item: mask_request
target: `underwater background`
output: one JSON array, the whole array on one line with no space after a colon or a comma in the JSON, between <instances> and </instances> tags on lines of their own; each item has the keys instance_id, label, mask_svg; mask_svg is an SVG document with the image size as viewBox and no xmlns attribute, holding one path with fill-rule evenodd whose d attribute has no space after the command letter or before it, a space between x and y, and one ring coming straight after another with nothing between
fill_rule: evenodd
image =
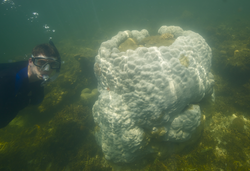
<instances>
[{"instance_id":1,"label":"underwater background","mask_svg":"<svg viewBox=\"0 0 250 171\"><path fill-rule=\"evenodd\" d=\"M183 0L170 1L166 0L76 0L70 1L60 0L1 0L0 5L0 63L12 62L26 60L30 57L32 48L38 44L47 43L50 37L59 50L63 62L61 72L58 79L45 87L45 98L40 106L30 106L19 112L18 116L5 128L0 130L0 171L26 170L49 171L107 170L145 170L149 171L196 170L250 170L250 54L250 1L246 0L191 0L187 1ZM206 116L205 126L202 134L198 141L181 152L162 157L148 157L135 163L124 165L115 165L105 160L100 147L96 143L94 135L95 127L92 115L92 107L97 98L98 94L95 90L98 85L93 70L94 58L101 43L109 39L120 31L148 29L150 35L156 35L161 25L172 25L179 26L184 30L191 30L198 33L205 39L212 50L213 56L211 70L215 77L215 103L205 99L200 103L202 114Z\"/></svg>"}]
</instances>

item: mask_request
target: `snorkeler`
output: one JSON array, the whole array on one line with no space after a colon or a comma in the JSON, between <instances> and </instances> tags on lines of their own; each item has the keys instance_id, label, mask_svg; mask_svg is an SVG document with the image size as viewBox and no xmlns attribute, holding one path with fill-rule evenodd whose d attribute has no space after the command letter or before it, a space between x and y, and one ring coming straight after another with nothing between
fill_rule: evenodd
<instances>
[{"instance_id":1,"label":"snorkeler","mask_svg":"<svg viewBox=\"0 0 250 171\"><path fill-rule=\"evenodd\" d=\"M59 74L61 65L61 61L59 53L57 49L50 39L49 44L42 44L37 46L33 49L31 57L28 61L24 61L12 63L4 63L0 64L0 128L7 126L15 117L21 109L25 108L29 104L38 104L42 102L44 97L44 85L50 81L53 81ZM54 75L51 78L50 75Z\"/></svg>"}]
</instances>

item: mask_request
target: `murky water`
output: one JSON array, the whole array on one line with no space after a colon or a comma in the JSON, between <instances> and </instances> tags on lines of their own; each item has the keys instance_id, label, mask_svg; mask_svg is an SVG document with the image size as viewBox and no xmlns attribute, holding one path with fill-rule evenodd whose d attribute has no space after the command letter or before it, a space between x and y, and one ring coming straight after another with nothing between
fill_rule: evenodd
<instances>
[{"instance_id":1,"label":"murky water","mask_svg":"<svg viewBox=\"0 0 250 171\"><path fill-rule=\"evenodd\" d=\"M107 1L96 0L72 1L47 0L39 2L26 0L22 2L5 0L0 3L0 45L1 63L12 62L26 60L30 57L32 48L38 44L47 42L51 37L60 52L63 63L58 79L45 87L45 98L41 105L35 106L30 106L19 112L18 116L6 127L0 130L0 171L21 170L68 170L158 170L247 170L250 166L250 117L249 113L250 85L249 67L250 47L249 1L222 0L218 1L162 1L142 0L134 1L130 0L124 1L111 0ZM214 94L214 101L210 99L205 99L199 103L202 113L205 118L200 137L194 142L184 148L179 144L166 144L181 149L176 153L172 153L165 156L158 155L146 156L134 163L117 165L105 159L101 147L97 145L94 134L98 129L94 122L92 114L92 106L99 96L96 91L97 83L93 69L96 56L101 43L110 39L120 31L129 30L138 30L147 29L151 35L157 35L158 28L163 25L175 25L199 33L206 41L211 48L213 54L211 71L215 77ZM164 143L161 148L165 150Z\"/></svg>"}]
</instances>

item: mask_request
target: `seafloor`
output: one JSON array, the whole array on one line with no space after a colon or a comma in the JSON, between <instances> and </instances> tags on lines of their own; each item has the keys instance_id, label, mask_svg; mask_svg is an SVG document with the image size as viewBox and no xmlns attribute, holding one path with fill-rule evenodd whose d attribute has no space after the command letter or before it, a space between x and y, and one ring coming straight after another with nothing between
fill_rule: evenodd
<instances>
[{"instance_id":1,"label":"seafloor","mask_svg":"<svg viewBox=\"0 0 250 171\"><path fill-rule=\"evenodd\" d=\"M212 71L215 77L215 91L214 102L210 99L206 99L200 102L202 113L206 117L204 129L200 138L194 144L187 147L181 152L166 156L152 157L148 157L129 165L115 165L105 160L100 147L96 144L94 136L95 128L91 112L92 106L98 95L96 91L97 83L93 71L94 58L101 43L108 39L95 39L87 40L83 39L75 40L68 39L57 43L63 61L61 73L57 80L47 85L45 89L46 95L44 100L40 106L30 106L25 109L5 128L0 130L0 171L103 171L120 170L143 171L189 171L203 170L212 171L227 171L250 170L250 73L250 23L246 20L234 19L227 22L216 24L208 24L201 27L203 31L202 35L211 47L213 52Z\"/></svg>"}]
</instances>

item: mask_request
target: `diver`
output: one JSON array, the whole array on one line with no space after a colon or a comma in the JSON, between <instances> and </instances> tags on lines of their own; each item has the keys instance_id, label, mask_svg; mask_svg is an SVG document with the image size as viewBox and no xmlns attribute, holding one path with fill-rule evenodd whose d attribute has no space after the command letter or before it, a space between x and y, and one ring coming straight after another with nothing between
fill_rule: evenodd
<instances>
[{"instance_id":1,"label":"diver","mask_svg":"<svg viewBox=\"0 0 250 171\"><path fill-rule=\"evenodd\" d=\"M23 61L12 63L4 63L0 64L0 129L6 126L13 120L20 110L24 108L30 104L34 105L39 104L43 101L44 95L44 85L50 81L52 81L59 75L61 64L61 59L59 53L51 39L48 44L42 44L38 45L32 50L32 54L28 61ZM51 77L49 76L54 75Z\"/></svg>"}]
</instances>

